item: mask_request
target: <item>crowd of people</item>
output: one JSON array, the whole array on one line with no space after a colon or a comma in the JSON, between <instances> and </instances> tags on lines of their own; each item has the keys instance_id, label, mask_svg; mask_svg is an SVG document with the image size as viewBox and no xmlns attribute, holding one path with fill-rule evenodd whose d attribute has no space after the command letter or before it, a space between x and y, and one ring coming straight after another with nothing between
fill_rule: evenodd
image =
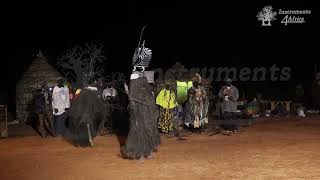
<instances>
[{"instance_id":1,"label":"crowd of people","mask_svg":"<svg viewBox=\"0 0 320 180\"><path fill-rule=\"evenodd\" d=\"M116 87L105 85L98 80L83 88L75 89L68 87L67 81L62 78L58 78L56 85L50 89L45 81L41 81L40 88L36 90L34 95L35 103L35 112L39 120L39 131L42 137L46 137L51 134L52 136L59 137L71 136L74 141L81 142L88 137L90 145L93 145L92 139L96 136L99 130L103 130L108 122L112 127L111 110L115 103L119 104L119 94ZM147 103L147 92L142 93L142 90L150 91L149 104L147 105L154 106L153 111L140 109L135 114L129 110L131 117L142 117L146 119L145 114L152 112L151 118L156 124L158 130L161 134L165 134L173 136L179 131L179 127L189 130L201 132L213 130L208 128L209 117L209 99L207 89L203 86L201 76L196 73L189 81L183 82L171 80L165 81L163 86L156 90L155 85L148 83L137 87L133 86L133 79L130 83L130 90L124 91L130 103L122 103L123 109L126 109L126 106L135 107L137 103ZM231 79L226 79L226 86L222 87L218 95L221 101L222 117L226 120L231 120L226 124L218 125L226 132L236 132L237 128L231 121L236 120L237 102L239 95L237 88L232 83ZM141 96L135 98L133 94L134 90ZM138 87L143 87L147 89L138 89Z\"/></svg>"},{"instance_id":2,"label":"crowd of people","mask_svg":"<svg viewBox=\"0 0 320 180\"><path fill-rule=\"evenodd\" d=\"M161 143L160 135L164 134L178 136L180 127L194 131L203 132L213 130L208 128L209 118L209 106L210 104L208 83L199 74L195 73L188 79L182 81L171 79L166 80L162 86L156 86L145 71L151 59L151 50L144 47L144 42L141 47L137 48L133 60L133 70L130 78L129 87L125 81L120 88L110 84L106 86L101 79L96 79L92 78L87 84L80 88L74 89L70 87L65 79L59 78L53 88L48 88L46 81L41 81L39 89L35 91L35 111L40 123L39 130L42 137L46 137L50 134L55 137L62 138L62 137L78 146L86 147L94 145L93 139L98 135L99 131L105 127L108 122L112 129L113 113L120 114L125 114L127 111L129 122L126 143L121 148L121 152L124 158L137 159L150 158L154 157L154 153ZM220 99L221 109L221 114L224 120L215 126L214 130L228 134L237 132L238 128L236 121L237 103L239 96L238 90L232 83L231 79L226 79L226 85L222 87L218 95ZM122 107L122 111L114 111L114 107L118 105ZM119 101L120 96L126 97L127 101Z\"/></svg>"}]
</instances>

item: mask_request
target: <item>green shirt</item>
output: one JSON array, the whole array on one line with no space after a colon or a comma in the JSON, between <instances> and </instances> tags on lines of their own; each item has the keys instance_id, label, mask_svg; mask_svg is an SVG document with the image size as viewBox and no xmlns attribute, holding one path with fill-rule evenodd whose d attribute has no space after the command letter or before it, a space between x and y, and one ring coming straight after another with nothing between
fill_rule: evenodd
<instances>
[{"instance_id":1,"label":"green shirt","mask_svg":"<svg viewBox=\"0 0 320 180\"><path fill-rule=\"evenodd\" d=\"M177 99L178 103L181 103L179 104L186 102L188 98L188 91L193 85L192 81L187 82L183 82L177 81Z\"/></svg>"}]
</instances>

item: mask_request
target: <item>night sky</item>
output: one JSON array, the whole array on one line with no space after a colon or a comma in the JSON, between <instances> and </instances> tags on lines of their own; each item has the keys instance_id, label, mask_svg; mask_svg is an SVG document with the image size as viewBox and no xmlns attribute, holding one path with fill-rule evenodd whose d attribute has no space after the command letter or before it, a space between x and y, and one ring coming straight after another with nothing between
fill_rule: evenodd
<instances>
[{"instance_id":1,"label":"night sky","mask_svg":"<svg viewBox=\"0 0 320 180\"><path fill-rule=\"evenodd\" d=\"M91 41L103 43L105 47L104 51L108 61L108 69L127 73L134 50L137 45L141 28L147 23L148 27L145 33L146 46L151 48L153 52L152 67L170 67L176 61L180 61L187 67L214 67L223 66L240 68L246 66L250 67L261 66L269 67L274 64L281 67L287 66L292 68L290 81L278 83L265 82L245 83L237 82L238 89L246 89L246 93L258 91L268 94L272 89L273 95L279 92L279 96L283 96L301 82L306 90L310 88L313 77L315 63L319 63L318 50L319 46L318 9L315 5L302 2L296 3L290 2L278 4L268 1L256 3L230 2L231 1L205 3L176 1L161 1L155 4L145 0L144 2L116 3L92 3L88 4L76 2L67 4L45 4L30 4L8 5L7 12L3 14L2 29L2 44L5 55L1 60L1 81L7 84L5 88L1 88L1 104L8 104L14 108L15 84L32 60L38 49L41 48L51 63L55 65L55 59L60 56L67 49L77 44ZM256 15L265 5L271 5L278 13L278 9L307 10L313 11L310 15L304 15L306 23L285 25L280 23L283 15L269 27L262 27L261 22L257 20Z\"/></svg>"}]
</instances>

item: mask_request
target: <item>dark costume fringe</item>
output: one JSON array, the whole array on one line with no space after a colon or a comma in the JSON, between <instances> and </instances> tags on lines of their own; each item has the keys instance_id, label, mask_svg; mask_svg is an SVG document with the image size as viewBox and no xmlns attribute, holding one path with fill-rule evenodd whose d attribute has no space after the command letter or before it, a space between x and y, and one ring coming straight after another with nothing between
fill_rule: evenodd
<instances>
[{"instance_id":1,"label":"dark costume fringe","mask_svg":"<svg viewBox=\"0 0 320 180\"><path fill-rule=\"evenodd\" d=\"M158 113L157 107L155 103L155 99L152 94L152 90L145 77L139 77L141 78L131 80L130 84L129 95L130 102L129 106L130 118L130 124L129 133L126 140L126 145L121 148L122 155L126 158L130 158L137 159L141 158L146 157L152 154L160 144L160 136L159 132L157 128L157 120L159 116Z\"/></svg>"},{"instance_id":2,"label":"dark costume fringe","mask_svg":"<svg viewBox=\"0 0 320 180\"><path fill-rule=\"evenodd\" d=\"M96 135L100 124L104 119L108 113L109 110L108 105L103 102L102 99L98 98L98 92L93 90L83 89L79 95L78 99L72 104L68 112L69 120L69 125L68 127L69 131L66 138L72 141L75 145L80 146L90 146L89 138L88 125L89 124L90 133L93 139Z\"/></svg>"}]
</instances>

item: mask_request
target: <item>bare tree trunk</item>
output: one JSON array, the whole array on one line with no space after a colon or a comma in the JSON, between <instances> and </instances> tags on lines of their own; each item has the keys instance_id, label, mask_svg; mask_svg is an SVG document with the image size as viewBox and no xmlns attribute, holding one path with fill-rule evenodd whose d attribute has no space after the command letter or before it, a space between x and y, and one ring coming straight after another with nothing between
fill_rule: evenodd
<instances>
[{"instance_id":1,"label":"bare tree trunk","mask_svg":"<svg viewBox=\"0 0 320 180\"><path fill-rule=\"evenodd\" d=\"M74 70L76 74L76 81L75 83L77 88L82 87L83 85L83 76L82 69L80 64L80 60L77 64L76 62L74 66L75 66Z\"/></svg>"}]
</instances>

